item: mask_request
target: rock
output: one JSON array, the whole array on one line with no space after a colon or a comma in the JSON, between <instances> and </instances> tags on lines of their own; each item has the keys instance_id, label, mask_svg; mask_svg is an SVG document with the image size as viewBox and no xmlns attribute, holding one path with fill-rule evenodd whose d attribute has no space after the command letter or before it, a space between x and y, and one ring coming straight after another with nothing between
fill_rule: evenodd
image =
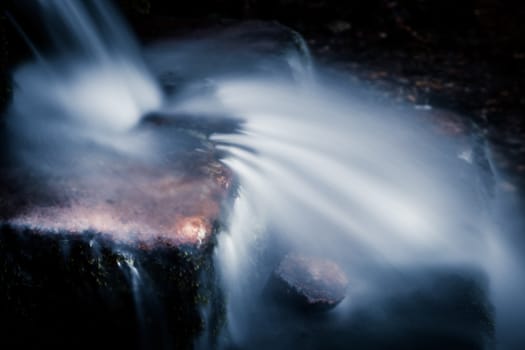
<instances>
[{"instance_id":1,"label":"rock","mask_svg":"<svg viewBox=\"0 0 525 350\"><path fill-rule=\"evenodd\" d=\"M152 48L152 67L158 67L160 72L170 71L169 76L164 76L163 85L170 92L181 92L185 94L190 94L197 91L201 93L214 88L214 80L220 80L222 76L230 76L234 71L236 76L251 76L274 77L278 79L289 78L296 80L298 71L311 65L311 57L303 38L291 28L282 25L277 22L267 22L254 20L223 26L220 30L213 28L198 32L199 40L190 41L186 40L175 41L170 44L177 48L177 55L168 60L162 59L162 54L155 58L155 50L166 50L162 45ZM212 61L213 65L208 64Z\"/></svg>"},{"instance_id":2,"label":"rock","mask_svg":"<svg viewBox=\"0 0 525 350\"><path fill-rule=\"evenodd\" d=\"M169 125L143 125L136 132L152 135L152 159L125 156L103 149L60 144L57 153L46 154L47 169L32 167L5 154L0 155L0 348L23 347L80 348L109 347L134 349L141 348L167 348L190 349L205 324L200 309L205 305L210 311L206 327L215 327L222 318L223 302L215 278L212 255L217 229L220 225L221 214L232 192L232 172L222 164L212 148L206 147L203 142Z\"/></svg>"},{"instance_id":3,"label":"rock","mask_svg":"<svg viewBox=\"0 0 525 350\"><path fill-rule=\"evenodd\" d=\"M199 134L204 138L208 137L213 133L234 133L240 131L243 123L243 121L239 119L221 115L199 116L188 114L183 115L165 114L156 112L148 114L143 118L142 123L146 125L151 124L159 126L169 126L178 130L193 133L194 135Z\"/></svg>"},{"instance_id":4,"label":"rock","mask_svg":"<svg viewBox=\"0 0 525 350\"><path fill-rule=\"evenodd\" d=\"M86 149L68 145L63 146L74 150L46 159L52 170L41 171L26 164L0 164L0 224L31 230L44 234L51 232L66 232L72 235L90 231L102 234L114 242L152 248L159 244L180 247L185 246L200 248L212 241L214 228L220 218L222 205L231 194L232 172L222 164L210 146L201 144L207 142L175 129L167 135L155 134L158 141L164 136L180 140L184 138L195 138L183 145L158 142L163 145L152 150L152 157L163 161L153 161L117 155L104 149ZM168 125L148 125L143 128L168 129Z\"/></svg>"},{"instance_id":5,"label":"rock","mask_svg":"<svg viewBox=\"0 0 525 350\"><path fill-rule=\"evenodd\" d=\"M325 310L333 308L345 298L348 285L348 279L346 275L339 265L333 261L327 259L291 253L285 256L273 273L268 283L267 287L273 295L276 298L290 302L295 305L308 310Z\"/></svg>"},{"instance_id":6,"label":"rock","mask_svg":"<svg viewBox=\"0 0 525 350\"><path fill-rule=\"evenodd\" d=\"M345 21L339 20L335 20L337 21L330 22L328 25L329 30L333 33L335 34L339 34L350 30L352 27L351 23Z\"/></svg>"},{"instance_id":7,"label":"rock","mask_svg":"<svg viewBox=\"0 0 525 350\"><path fill-rule=\"evenodd\" d=\"M483 271L466 267L432 267L426 266L387 270L382 278L377 279L366 293L366 301L357 295L348 311L338 309L337 316L295 313L286 313L280 309L272 314L271 319L248 336L256 337L250 344L265 344L259 347L251 346L250 349L328 349L334 350L347 349L383 349L396 350L419 349L462 349L477 350L494 348L494 307L491 302L489 285L487 277ZM267 342L260 341L262 332Z\"/></svg>"}]
</instances>

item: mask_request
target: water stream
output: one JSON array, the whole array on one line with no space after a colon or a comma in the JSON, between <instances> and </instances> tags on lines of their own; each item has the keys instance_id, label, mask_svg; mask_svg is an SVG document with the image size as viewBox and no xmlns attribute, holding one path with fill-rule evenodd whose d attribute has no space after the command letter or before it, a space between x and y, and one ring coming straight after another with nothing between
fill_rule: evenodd
<instances>
[{"instance_id":1,"label":"water stream","mask_svg":"<svg viewBox=\"0 0 525 350\"><path fill-rule=\"evenodd\" d=\"M424 324L417 330L437 332L450 326L447 319L434 318L425 307L403 318L398 313L401 301L427 291L438 300L449 292L448 276L460 276L460 280L473 281L495 310L496 344L510 344L520 336L509 326L523 320L523 303L515 299L524 285L521 255L512 249L514 239L508 231L519 231L507 209L511 198L488 185L487 176L497 183L500 175L490 168L490 150L473 137L466 143L438 133L412 109L373 105L363 97L362 87L343 84L338 76L314 64L301 35L280 26L258 23L244 24L200 39L160 43L142 52L107 1L78 2L41 0L35 8L46 18L56 45L52 53L19 68L15 75L17 88L10 111L9 128L22 149L18 155L39 169L51 169L37 162L42 155L55 149L56 143L75 143L79 138L104 145L113 151L148 156L147 140L137 140L128 133L144 114L156 110L174 116L234 117L243 120L240 133L213 133L209 142L226 153L223 160L234 172L240 184L226 230L219 235L215 258L226 297L226 321L219 345L225 348L281 348L302 346L343 348L349 341L366 348L381 348L380 336L394 340L393 334L415 332L408 324ZM267 280L283 255L290 251L329 258L339 263L351 281L344 301L326 314L302 318L269 302L263 293ZM126 262L140 318L141 312L141 279L131 257ZM465 337L490 342L486 328L465 326ZM161 93L160 79L167 76L175 89ZM482 166L464 154L476 152L488 162ZM376 328L377 333L366 331L366 323ZM40 145L33 153L27 144ZM445 291L432 286L443 283Z\"/></svg>"}]
</instances>

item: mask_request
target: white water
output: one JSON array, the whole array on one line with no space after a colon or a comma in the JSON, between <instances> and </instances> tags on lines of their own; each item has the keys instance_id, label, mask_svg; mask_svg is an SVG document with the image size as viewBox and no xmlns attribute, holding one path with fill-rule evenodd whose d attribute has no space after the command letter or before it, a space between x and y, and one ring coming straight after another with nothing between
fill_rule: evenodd
<instances>
[{"instance_id":1,"label":"white water","mask_svg":"<svg viewBox=\"0 0 525 350\"><path fill-rule=\"evenodd\" d=\"M38 53L39 60L20 68L14 76L15 85L19 87L15 95L12 112L17 115L17 124L45 125L52 124L65 115L68 123L76 124L77 129L98 130L91 133L86 130L87 135L103 132L123 132L133 127L144 114L159 107L162 101L162 95L158 86L142 60L140 50L108 1L96 0L86 2L66 0L39 0L33 10L43 17L54 46L43 53Z\"/></svg>"},{"instance_id":2,"label":"white water","mask_svg":"<svg viewBox=\"0 0 525 350\"><path fill-rule=\"evenodd\" d=\"M268 312L272 307L262 295L265 284L283 251L295 251L333 259L341 264L351 279L347 300L329 314L327 323L342 328L355 312L370 309L376 318L375 309L389 300L430 288L430 295L440 295L433 289L435 269L476 282L495 309L496 348L511 348L520 342L520 336L508 326L523 318L524 303L515 300L525 276L519 267L523 260L510 249L514 239L501 222L518 222L502 209L502 204L509 201L509 196L492 186L500 181L490 164L490 151L474 137L468 142L439 134L430 124L409 108L394 110L361 101L363 95L358 86L343 87L333 75L309 71L309 62L300 70L296 64L297 53L292 53L286 61L293 73L288 81L255 72L235 74L235 66L229 66L228 74L207 72L212 92L185 95L166 110L174 114L197 115L201 114L232 115L243 120L242 133L228 135L218 134L211 138L228 156L223 160L239 178L240 186L227 231L220 235L216 255L227 296L227 319L225 349L232 345L242 348L284 348L296 346L301 333L314 333L317 326L309 327L301 323L290 325L282 310ZM428 329L446 329L447 322L432 321L432 315L421 314L419 323L430 316ZM190 46L182 55L200 62ZM465 154L488 159L484 166ZM396 324L395 315L382 314L392 325ZM472 330L459 327L455 331L468 336ZM274 59L260 56L262 65ZM235 62L241 71L247 67ZM449 322L456 322L452 313ZM175 65L180 62L171 56Z\"/></svg>"},{"instance_id":3,"label":"white water","mask_svg":"<svg viewBox=\"0 0 525 350\"><path fill-rule=\"evenodd\" d=\"M252 339L273 334L257 328L263 323L265 302L259 297L276 258L268 258L272 250L292 250L328 257L339 262L350 277L351 283L346 301L330 313L331 321L346 317L356 309L365 308L400 289L412 289L403 271L438 266L456 271L467 266L487 276L490 298L496 309L496 337L502 344L518 337L510 325L523 321L522 302L516 299L524 281L519 254L511 249L513 242L500 228L500 223L514 220L505 211L506 199L497 192L491 197L475 181L484 176L476 166L461 159L465 151L451 139L438 136L413 115L360 102L358 87L341 87L339 82L321 72L314 73L303 42L298 52L274 38L278 44L272 42L273 30L258 44L238 35L250 27L200 40L156 47L148 54L153 66L145 66L139 51L113 11L104 1L89 2L89 10L78 1L41 1L41 10L53 25L52 31L68 32L66 41L59 32L55 53L21 68L15 75L17 89L11 110L10 130L22 140L41 138L65 140L67 134L114 146L119 150L143 148L127 134L146 112L158 109L175 114L234 116L244 120L242 133L228 135L215 134L211 140L228 153L224 162L233 169L240 182L239 195L234 204L228 229L219 236L216 258L227 297L227 343L250 349ZM183 81L173 96L163 97L149 69L158 74L170 71ZM137 296L140 279L131 263L132 286ZM257 339L267 345L273 339Z\"/></svg>"},{"instance_id":4,"label":"white water","mask_svg":"<svg viewBox=\"0 0 525 350\"><path fill-rule=\"evenodd\" d=\"M427 266L476 267L489 273L499 261L503 245L491 221L490 204L475 187L467 188L470 183L460 181L453 166L464 167L473 180L478 170L456 158L450 147L440 145L440 140L423 128L407 124L411 116L397 115L391 111L365 106L331 89L329 85L317 85L307 88L262 81L240 81L221 84L218 93L223 105L245 120L244 131L241 135L218 135L213 138L230 156L224 160L240 178L240 193L233 212L229 233L220 236L217 256L229 295L229 329L234 342L247 347L253 337L252 331L259 321L253 321L254 312L247 312L257 301L266 278L257 280L249 277L258 271L256 264L272 262L256 258L262 249L271 249L276 240L285 244L289 250L331 258L341 263L352 280L347 303L338 309L343 312L371 294L381 295L385 285L378 281L387 270L389 275L388 289L396 289L403 283L403 270ZM280 238L267 238L269 231ZM269 239L268 247L260 242Z\"/></svg>"}]
</instances>

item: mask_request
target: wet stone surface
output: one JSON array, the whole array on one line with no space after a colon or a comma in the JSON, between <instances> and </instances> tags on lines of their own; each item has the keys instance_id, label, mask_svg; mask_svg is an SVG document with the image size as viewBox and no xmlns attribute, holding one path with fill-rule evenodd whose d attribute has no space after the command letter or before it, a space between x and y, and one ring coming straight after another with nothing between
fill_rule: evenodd
<instances>
[{"instance_id":1,"label":"wet stone surface","mask_svg":"<svg viewBox=\"0 0 525 350\"><path fill-rule=\"evenodd\" d=\"M41 346L59 348L109 347L135 349L150 348L190 349L205 326L201 308L209 308L206 327L210 331L221 326L224 305L212 260L215 237L221 224L223 207L231 200L234 187L232 173L224 166L203 134L193 135L182 129L145 122L137 128L140 135L155 135L153 146L156 156L153 162L137 157L126 157L102 147L87 148L73 144L46 158L51 168L30 167L8 155L2 156L0 175L0 348Z\"/></svg>"},{"instance_id":2,"label":"wet stone surface","mask_svg":"<svg viewBox=\"0 0 525 350\"><path fill-rule=\"evenodd\" d=\"M162 155L163 159L159 162L151 162L147 160L122 157L103 149L88 150L81 148L63 156L50 157L49 162L54 168L50 171L41 171L29 168L22 164L5 164L1 169L0 216L4 224L43 233L62 232L80 234L86 231L98 232L117 242L144 246L167 245L176 247L185 245L198 247L212 241L214 228L220 218L221 207L232 189L232 174L219 160L212 148L192 149L193 145L189 143L182 148L178 145L173 145L173 151ZM171 137L180 139L185 133L176 129ZM162 126L145 125L145 128L161 128ZM206 142L195 137L195 143Z\"/></svg>"},{"instance_id":3,"label":"wet stone surface","mask_svg":"<svg viewBox=\"0 0 525 350\"><path fill-rule=\"evenodd\" d=\"M331 260L315 257L302 255L295 253L290 253L284 257L271 276L266 288L273 294L274 298L308 310L327 310L334 307L344 299L349 282L345 273L338 264Z\"/></svg>"}]
</instances>

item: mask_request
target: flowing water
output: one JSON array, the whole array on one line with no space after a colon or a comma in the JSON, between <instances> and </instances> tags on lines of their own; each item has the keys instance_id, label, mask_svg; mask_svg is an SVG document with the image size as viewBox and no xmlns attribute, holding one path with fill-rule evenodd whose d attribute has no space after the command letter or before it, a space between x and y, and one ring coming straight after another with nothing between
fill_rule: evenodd
<instances>
[{"instance_id":1,"label":"flowing water","mask_svg":"<svg viewBox=\"0 0 525 350\"><path fill-rule=\"evenodd\" d=\"M222 161L232 169L240 184L226 229L219 235L215 258L226 297L226 322L217 345L227 348L345 347L349 342L365 348L382 348L378 338L395 339L397 333L445 334L451 323L458 323L468 339L479 338L489 345L491 325L462 325L461 311L440 314L412 296L429 294L435 300L445 300L458 284L448 285L448 276L459 276L460 281L473 281L480 294L472 296L473 301L493 305L497 343L501 349L520 338L512 326L523 320L523 303L516 299L524 286L521 256L513 247L519 227L509 208L510 199L493 186L501 176L490 166L490 149L473 135L458 140L439 134L412 109L375 106L370 92L346 83L338 72L313 65L307 46L298 34L278 25L255 23L238 26L199 39L157 44L143 54L107 2L41 1L36 8L46 19L56 44L51 54L40 54L40 59L23 66L14 74L17 87L10 111L9 131L22 143L70 142L78 138L102 144L115 152L149 155L147 140L134 139L128 132L148 111L161 111L165 114L215 118L234 117L243 121L237 133L213 133L209 140L226 154ZM301 317L272 302L262 293L273 270L288 251L336 260L350 278L345 301L327 313ZM142 306L141 277L131 258L126 262L140 317ZM44 145L36 153L20 152L20 157L32 163L48 150ZM159 80L172 87L161 92ZM415 311L407 312L405 304L413 302Z\"/></svg>"}]
</instances>

